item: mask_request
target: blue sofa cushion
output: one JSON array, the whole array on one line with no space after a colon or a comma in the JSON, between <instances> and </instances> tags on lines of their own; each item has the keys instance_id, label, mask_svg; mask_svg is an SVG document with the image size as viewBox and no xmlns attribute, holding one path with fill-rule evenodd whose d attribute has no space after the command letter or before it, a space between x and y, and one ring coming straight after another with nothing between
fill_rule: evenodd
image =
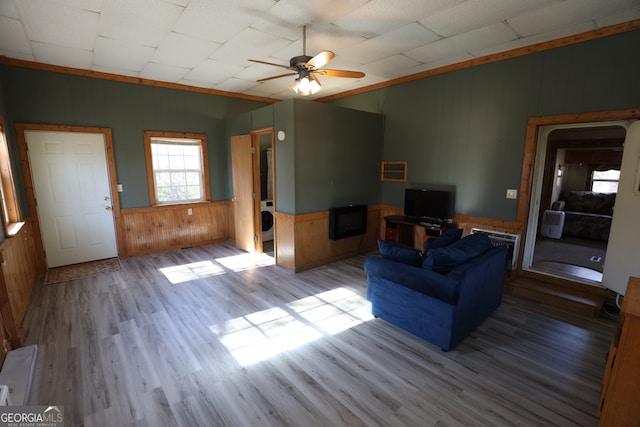
<instances>
[{"instance_id":1,"label":"blue sofa cushion","mask_svg":"<svg viewBox=\"0 0 640 427\"><path fill-rule=\"evenodd\" d=\"M384 281L393 283L399 287L408 288L429 297L448 304L457 304L459 282L450 278L447 276L423 269L418 266L412 266L377 257L371 256L366 259L364 269L368 276L369 282L376 282Z\"/></svg>"},{"instance_id":2,"label":"blue sofa cushion","mask_svg":"<svg viewBox=\"0 0 640 427\"><path fill-rule=\"evenodd\" d=\"M422 252L414 248L397 242L382 240L378 240L378 245L380 253L383 258L409 265L416 266L420 266L423 260Z\"/></svg>"},{"instance_id":3,"label":"blue sofa cushion","mask_svg":"<svg viewBox=\"0 0 640 427\"><path fill-rule=\"evenodd\" d=\"M425 242L424 255L431 249L435 249L449 245L460 240L462 235L463 230L460 228L453 228L445 231L439 236L436 238L430 238Z\"/></svg>"},{"instance_id":4,"label":"blue sofa cushion","mask_svg":"<svg viewBox=\"0 0 640 427\"><path fill-rule=\"evenodd\" d=\"M489 237L485 234L478 233L471 234L456 242L444 247L429 250L422 264L422 267L439 273L446 274L458 265L462 264L486 251L492 247Z\"/></svg>"}]
</instances>

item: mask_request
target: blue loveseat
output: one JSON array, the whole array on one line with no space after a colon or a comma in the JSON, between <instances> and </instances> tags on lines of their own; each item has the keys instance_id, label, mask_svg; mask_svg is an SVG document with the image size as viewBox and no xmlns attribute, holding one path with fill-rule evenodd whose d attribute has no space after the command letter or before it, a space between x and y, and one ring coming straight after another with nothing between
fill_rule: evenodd
<instances>
[{"instance_id":1,"label":"blue loveseat","mask_svg":"<svg viewBox=\"0 0 640 427\"><path fill-rule=\"evenodd\" d=\"M364 269L368 276L367 298L371 305L372 314L436 345L445 351L450 350L477 327L501 305L507 252L504 246L493 247L485 234L472 234L459 240L462 230L448 231L437 239L430 239L423 255L421 251L394 242L378 241L382 256L367 256Z\"/></svg>"}]
</instances>

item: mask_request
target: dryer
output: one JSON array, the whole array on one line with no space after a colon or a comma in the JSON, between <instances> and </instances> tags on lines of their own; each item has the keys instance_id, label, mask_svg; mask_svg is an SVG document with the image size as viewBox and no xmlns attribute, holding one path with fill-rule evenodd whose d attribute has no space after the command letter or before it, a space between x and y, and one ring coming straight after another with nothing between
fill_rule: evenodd
<instances>
[{"instance_id":1,"label":"dryer","mask_svg":"<svg viewBox=\"0 0 640 427\"><path fill-rule=\"evenodd\" d=\"M261 208L262 238L263 242L268 241L274 240L274 225L273 208L273 204L272 200L261 200Z\"/></svg>"}]
</instances>

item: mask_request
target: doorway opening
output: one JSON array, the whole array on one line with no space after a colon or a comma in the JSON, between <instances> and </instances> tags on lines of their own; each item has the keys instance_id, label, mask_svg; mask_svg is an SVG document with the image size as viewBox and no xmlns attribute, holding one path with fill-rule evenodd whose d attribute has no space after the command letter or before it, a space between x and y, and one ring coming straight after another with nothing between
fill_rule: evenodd
<instances>
[{"instance_id":1,"label":"doorway opening","mask_svg":"<svg viewBox=\"0 0 640 427\"><path fill-rule=\"evenodd\" d=\"M529 212L529 221L522 268L526 270L602 287L602 278L617 187L617 181L620 173L624 140L628 123L623 122L591 123L542 126L539 131Z\"/></svg>"},{"instance_id":2,"label":"doorway opening","mask_svg":"<svg viewBox=\"0 0 640 427\"><path fill-rule=\"evenodd\" d=\"M256 145L259 149L260 200L260 225L263 253L275 258L275 220L274 215L275 209L274 186L274 168L273 145L273 131L271 127L268 130L256 131L252 133L257 140Z\"/></svg>"}]
</instances>

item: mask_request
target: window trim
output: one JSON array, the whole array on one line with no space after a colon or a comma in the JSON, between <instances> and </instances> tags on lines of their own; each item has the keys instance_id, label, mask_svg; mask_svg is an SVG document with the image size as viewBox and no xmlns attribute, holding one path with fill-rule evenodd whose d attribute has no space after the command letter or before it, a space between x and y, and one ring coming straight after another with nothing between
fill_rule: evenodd
<instances>
[{"instance_id":1,"label":"window trim","mask_svg":"<svg viewBox=\"0 0 640 427\"><path fill-rule=\"evenodd\" d=\"M148 187L151 206L162 206L184 204L198 203L198 201L186 201L159 203L157 199L152 157L151 143L152 138L183 139L200 140L200 145L202 156L201 160L203 187L202 197L200 202L211 200L208 162L207 139L205 134L172 132L152 131L144 131L144 144L147 172Z\"/></svg>"},{"instance_id":2,"label":"window trim","mask_svg":"<svg viewBox=\"0 0 640 427\"><path fill-rule=\"evenodd\" d=\"M15 236L23 224L21 212L18 202L9 149L4 119L0 115L0 178L1 182L0 195L0 203L2 203L0 211L0 215L2 219L4 235L7 237Z\"/></svg>"}]
</instances>

